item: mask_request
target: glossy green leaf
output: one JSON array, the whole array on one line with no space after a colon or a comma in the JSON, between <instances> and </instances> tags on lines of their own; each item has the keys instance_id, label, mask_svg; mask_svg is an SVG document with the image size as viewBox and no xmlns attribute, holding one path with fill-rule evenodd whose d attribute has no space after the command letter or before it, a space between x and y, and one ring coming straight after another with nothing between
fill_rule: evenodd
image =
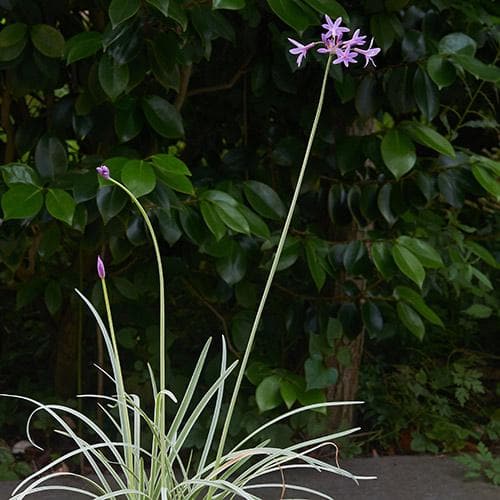
<instances>
[{"instance_id":1,"label":"glossy green leaf","mask_svg":"<svg viewBox=\"0 0 500 500\"><path fill-rule=\"evenodd\" d=\"M31 27L30 33L33 44L42 54L50 58L58 58L63 56L65 47L65 41L60 31L51 26L44 24L38 24Z\"/></svg>"},{"instance_id":2,"label":"glossy green leaf","mask_svg":"<svg viewBox=\"0 0 500 500\"><path fill-rule=\"evenodd\" d=\"M306 258L309 270L316 286L319 292L324 285L326 278L326 273L324 268L326 264L325 261L325 257L320 254L318 245L316 240L311 238L305 241L305 246Z\"/></svg>"},{"instance_id":3,"label":"glossy green leaf","mask_svg":"<svg viewBox=\"0 0 500 500\"><path fill-rule=\"evenodd\" d=\"M129 69L127 64L118 64L111 56L104 54L99 62L98 73L99 82L106 95L113 101L126 90L129 82Z\"/></svg>"},{"instance_id":4,"label":"glossy green leaf","mask_svg":"<svg viewBox=\"0 0 500 500\"><path fill-rule=\"evenodd\" d=\"M245 276L247 269L247 255L241 246L232 240L228 254L227 255L217 260L216 265L216 269L220 277L228 284L232 286L241 281Z\"/></svg>"},{"instance_id":5,"label":"glossy green leaf","mask_svg":"<svg viewBox=\"0 0 500 500\"><path fill-rule=\"evenodd\" d=\"M235 208L236 208L240 205L236 199L232 196L224 191L212 189L211 190L207 190L201 193L200 199L207 200L215 203L222 202L227 204Z\"/></svg>"},{"instance_id":6,"label":"glossy green leaf","mask_svg":"<svg viewBox=\"0 0 500 500\"><path fill-rule=\"evenodd\" d=\"M61 288L59 282L52 280L47 285L44 292L44 299L47 309L52 316L60 309L63 300Z\"/></svg>"},{"instance_id":7,"label":"glossy green leaf","mask_svg":"<svg viewBox=\"0 0 500 500\"><path fill-rule=\"evenodd\" d=\"M66 149L62 142L57 137L45 135L38 141L35 151L35 165L37 170L42 177L54 179L66 172L68 166Z\"/></svg>"},{"instance_id":8,"label":"glossy green leaf","mask_svg":"<svg viewBox=\"0 0 500 500\"><path fill-rule=\"evenodd\" d=\"M426 67L428 73L430 77L438 87L440 89L450 86L456 79L456 72L455 68L451 62L439 55L435 54L428 59Z\"/></svg>"},{"instance_id":9,"label":"glossy green leaf","mask_svg":"<svg viewBox=\"0 0 500 500\"><path fill-rule=\"evenodd\" d=\"M140 197L153 191L156 186L156 177L152 166L147 162L140 160L129 160L124 166L121 173L121 177L122 181L125 185L136 197Z\"/></svg>"},{"instance_id":10,"label":"glossy green leaf","mask_svg":"<svg viewBox=\"0 0 500 500\"><path fill-rule=\"evenodd\" d=\"M366 250L365 246L362 241L355 240L348 243L345 249L343 256L343 264L348 274L354 275L358 273L358 263L364 258L366 254Z\"/></svg>"},{"instance_id":11,"label":"glossy green leaf","mask_svg":"<svg viewBox=\"0 0 500 500\"><path fill-rule=\"evenodd\" d=\"M281 378L277 375L270 375L262 380L257 387L255 395L257 405L261 413L275 408L281 405L282 400L280 390Z\"/></svg>"},{"instance_id":12,"label":"glossy green leaf","mask_svg":"<svg viewBox=\"0 0 500 500\"><path fill-rule=\"evenodd\" d=\"M455 157L455 152L453 147L447 139L430 127L418 122L405 122L403 128L406 133L415 141L436 151L446 156Z\"/></svg>"},{"instance_id":13,"label":"glossy green leaf","mask_svg":"<svg viewBox=\"0 0 500 500\"><path fill-rule=\"evenodd\" d=\"M446 35L439 41L438 49L440 54L462 54L466 55L473 56L476 50L477 46L476 42L470 37L464 33L457 32Z\"/></svg>"},{"instance_id":14,"label":"glossy green leaf","mask_svg":"<svg viewBox=\"0 0 500 500\"><path fill-rule=\"evenodd\" d=\"M495 268L500 267L500 263L498 263L493 255L485 248L475 241L471 240L466 240L464 244L466 248L468 248L472 253L480 258L489 265Z\"/></svg>"},{"instance_id":15,"label":"glossy green leaf","mask_svg":"<svg viewBox=\"0 0 500 500\"><path fill-rule=\"evenodd\" d=\"M391 204L392 184L387 183L382 186L379 192L377 198L377 205L380 211L387 223L391 226L396 222L397 218L392 211Z\"/></svg>"},{"instance_id":16,"label":"glossy green leaf","mask_svg":"<svg viewBox=\"0 0 500 500\"><path fill-rule=\"evenodd\" d=\"M183 175L174 174L167 172L161 171L157 171L158 178L162 180L167 186L176 191L191 195L194 194L194 188L190 180L187 176Z\"/></svg>"},{"instance_id":17,"label":"glossy green leaf","mask_svg":"<svg viewBox=\"0 0 500 500\"><path fill-rule=\"evenodd\" d=\"M165 172L173 174L180 175L180 174L190 176L191 172L187 166L183 161L171 154L158 154L152 156L151 159L155 167L160 169Z\"/></svg>"},{"instance_id":18,"label":"glossy green leaf","mask_svg":"<svg viewBox=\"0 0 500 500\"><path fill-rule=\"evenodd\" d=\"M393 294L396 299L403 301L407 303L432 324L442 327L445 326L437 314L430 308L427 305L424 301L420 293L410 288L403 286L397 286L394 290Z\"/></svg>"},{"instance_id":19,"label":"glossy green leaf","mask_svg":"<svg viewBox=\"0 0 500 500\"><path fill-rule=\"evenodd\" d=\"M275 191L269 185L256 181L246 181L243 185L243 189L248 201L254 210L262 216L274 220L280 220L285 216L286 212L285 206Z\"/></svg>"},{"instance_id":20,"label":"glossy green leaf","mask_svg":"<svg viewBox=\"0 0 500 500\"><path fill-rule=\"evenodd\" d=\"M416 311L406 304L402 302L398 302L397 307L397 313L399 318L406 328L414 335L420 340L423 340L425 333L425 326L422 320Z\"/></svg>"},{"instance_id":21,"label":"glossy green leaf","mask_svg":"<svg viewBox=\"0 0 500 500\"><path fill-rule=\"evenodd\" d=\"M452 170L448 170L440 173L438 176L438 186L442 195L450 205L456 208L460 208L463 206L465 195L459 175Z\"/></svg>"},{"instance_id":22,"label":"glossy green leaf","mask_svg":"<svg viewBox=\"0 0 500 500\"><path fill-rule=\"evenodd\" d=\"M170 1L168 0L146 0L146 2L150 5L154 7L160 12L167 18L169 17L169 9Z\"/></svg>"},{"instance_id":23,"label":"glossy green leaf","mask_svg":"<svg viewBox=\"0 0 500 500\"><path fill-rule=\"evenodd\" d=\"M478 79L490 82L496 83L500 82L500 68L492 64L486 64L479 60L469 55L459 54L455 54L452 58L453 61L464 69Z\"/></svg>"},{"instance_id":24,"label":"glossy green leaf","mask_svg":"<svg viewBox=\"0 0 500 500\"><path fill-rule=\"evenodd\" d=\"M291 408L297 399L297 385L283 378L280 383L280 394L288 409L292 409Z\"/></svg>"},{"instance_id":25,"label":"glossy green leaf","mask_svg":"<svg viewBox=\"0 0 500 500\"><path fill-rule=\"evenodd\" d=\"M415 99L418 107L422 114L428 122L432 121L437 115L439 111L439 96L438 89L429 76L426 71L418 67L415 72L414 81L414 87Z\"/></svg>"},{"instance_id":26,"label":"glossy green leaf","mask_svg":"<svg viewBox=\"0 0 500 500\"><path fill-rule=\"evenodd\" d=\"M416 156L415 147L412 141L403 132L393 129L388 132L384 137L381 143L381 151L384 162L397 180L413 168L416 162Z\"/></svg>"},{"instance_id":27,"label":"glossy green leaf","mask_svg":"<svg viewBox=\"0 0 500 500\"><path fill-rule=\"evenodd\" d=\"M16 59L23 51L27 42L27 25L23 23L15 23L4 26L0 32L0 62L10 61Z\"/></svg>"},{"instance_id":28,"label":"glossy green leaf","mask_svg":"<svg viewBox=\"0 0 500 500\"><path fill-rule=\"evenodd\" d=\"M306 4L307 4L318 12L322 15L326 14L333 19L340 17L343 19L343 24L349 23L349 16L346 10L340 3L335 0L304 0Z\"/></svg>"},{"instance_id":29,"label":"glossy green leaf","mask_svg":"<svg viewBox=\"0 0 500 500\"><path fill-rule=\"evenodd\" d=\"M76 204L71 195L62 189L53 188L48 190L45 201L47 211L55 218L62 221L71 226L72 225Z\"/></svg>"},{"instance_id":30,"label":"glossy green leaf","mask_svg":"<svg viewBox=\"0 0 500 500\"><path fill-rule=\"evenodd\" d=\"M271 237L269 228L265 222L257 215L244 205L238 203L238 209L246 219L249 226L250 232L255 235L266 240L267 240Z\"/></svg>"},{"instance_id":31,"label":"glossy green leaf","mask_svg":"<svg viewBox=\"0 0 500 500\"><path fill-rule=\"evenodd\" d=\"M27 165L20 163L10 163L12 164L5 165L0 168L4 182L10 187L15 184L32 184L37 186L40 185L40 179L36 171L31 167Z\"/></svg>"},{"instance_id":32,"label":"glossy green leaf","mask_svg":"<svg viewBox=\"0 0 500 500\"><path fill-rule=\"evenodd\" d=\"M43 205L43 196L41 188L30 184L18 184L13 186L2 195L1 204L3 211L5 220L14 219L23 219L33 217L39 212Z\"/></svg>"},{"instance_id":33,"label":"glossy green leaf","mask_svg":"<svg viewBox=\"0 0 500 500\"><path fill-rule=\"evenodd\" d=\"M124 98L115 104L115 108L114 125L116 134L120 142L128 142L137 136L143 128L144 121L143 116L136 104L136 100L128 97Z\"/></svg>"},{"instance_id":34,"label":"glossy green leaf","mask_svg":"<svg viewBox=\"0 0 500 500\"><path fill-rule=\"evenodd\" d=\"M139 9L140 5L140 0L112 0L109 6L109 15L113 28L135 15Z\"/></svg>"},{"instance_id":35,"label":"glossy green leaf","mask_svg":"<svg viewBox=\"0 0 500 500\"><path fill-rule=\"evenodd\" d=\"M492 315L493 311L491 307L481 304L473 304L463 311L466 314L470 316L475 318L482 319L488 318Z\"/></svg>"},{"instance_id":36,"label":"glossy green leaf","mask_svg":"<svg viewBox=\"0 0 500 500\"><path fill-rule=\"evenodd\" d=\"M323 360L314 358L308 358L304 364L304 368L306 383L306 390L320 389L324 389L336 383L338 378L338 372L334 367L325 367Z\"/></svg>"},{"instance_id":37,"label":"glossy green leaf","mask_svg":"<svg viewBox=\"0 0 500 500\"><path fill-rule=\"evenodd\" d=\"M215 9L240 10L244 8L245 6L246 0L213 0L212 5L212 7Z\"/></svg>"},{"instance_id":38,"label":"glossy green leaf","mask_svg":"<svg viewBox=\"0 0 500 500\"><path fill-rule=\"evenodd\" d=\"M318 19L316 13L301 0L267 0L270 7L279 18L298 32L303 32L308 26L317 24Z\"/></svg>"},{"instance_id":39,"label":"glossy green leaf","mask_svg":"<svg viewBox=\"0 0 500 500\"><path fill-rule=\"evenodd\" d=\"M392 254L391 250L388 244L384 242L374 242L371 247L371 256L376 268L385 279L389 279L395 272L396 268Z\"/></svg>"},{"instance_id":40,"label":"glossy green leaf","mask_svg":"<svg viewBox=\"0 0 500 500\"><path fill-rule=\"evenodd\" d=\"M231 338L236 349L241 352L245 350L251 330L253 322L253 316L252 311L244 310L239 312L231 319Z\"/></svg>"},{"instance_id":41,"label":"glossy green leaf","mask_svg":"<svg viewBox=\"0 0 500 500\"><path fill-rule=\"evenodd\" d=\"M235 207L225 202L219 201L214 202L214 207L217 214L224 224L231 229L239 233L250 234L250 229L249 224L241 212Z\"/></svg>"},{"instance_id":42,"label":"glossy green leaf","mask_svg":"<svg viewBox=\"0 0 500 500\"><path fill-rule=\"evenodd\" d=\"M400 236L397 240L398 243L404 246L417 256L423 266L431 268L442 268L444 265L440 254L428 243L420 239L406 236Z\"/></svg>"},{"instance_id":43,"label":"glossy green leaf","mask_svg":"<svg viewBox=\"0 0 500 500\"><path fill-rule=\"evenodd\" d=\"M66 63L71 64L83 59L85 59L93 55L102 48L102 37L101 33L93 31L84 31L74 36L67 41L65 47Z\"/></svg>"},{"instance_id":44,"label":"glossy green leaf","mask_svg":"<svg viewBox=\"0 0 500 500\"><path fill-rule=\"evenodd\" d=\"M187 10L184 7L182 0L170 0L169 3L168 13L169 17L177 22L181 27L183 31L186 31L188 23L187 13L186 15Z\"/></svg>"},{"instance_id":45,"label":"glossy green leaf","mask_svg":"<svg viewBox=\"0 0 500 500\"><path fill-rule=\"evenodd\" d=\"M474 176L477 181L486 191L492 195L500 202L500 183L498 177L492 174L489 170L484 168L478 164L474 164L472 167L472 172Z\"/></svg>"},{"instance_id":46,"label":"glossy green leaf","mask_svg":"<svg viewBox=\"0 0 500 500\"><path fill-rule=\"evenodd\" d=\"M204 220L207 225L209 229L215 237L217 241L220 241L225 235L227 231L226 227L218 215L216 210L212 203L202 200L201 199L200 206L200 211Z\"/></svg>"},{"instance_id":47,"label":"glossy green leaf","mask_svg":"<svg viewBox=\"0 0 500 500\"><path fill-rule=\"evenodd\" d=\"M110 219L118 215L127 203L128 199L127 195L122 190L115 186L104 186L99 189L96 197L98 209L103 219L105 225L108 223Z\"/></svg>"},{"instance_id":48,"label":"glossy green leaf","mask_svg":"<svg viewBox=\"0 0 500 500\"><path fill-rule=\"evenodd\" d=\"M143 99L142 105L147 121L156 132L160 135L167 138L173 139L181 137L184 135L184 130L181 116L174 106L164 99L158 96L150 96Z\"/></svg>"},{"instance_id":49,"label":"glossy green leaf","mask_svg":"<svg viewBox=\"0 0 500 500\"><path fill-rule=\"evenodd\" d=\"M361 118L367 118L375 114L380 104L379 93L377 86L377 80L370 75L369 75L362 79L356 91L355 104L356 110ZM346 80L346 76L344 76L344 80Z\"/></svg>"},{"instance_id":50,"label":"glossy green leaf","mask_svg":"<svg viewBox=\"0 0 500 500\"><path fill-rule=\"evenodd\" d=\"M374 37L376 46L380 47L384 53L391 47L395 39L396 34L393 28L391 20L392 15L388 15L387 13L383 13L379 14L375 14L370 17L370 31Z\"/></svg>"},{"instance_id":51,"label":"glossy green leaf","mask_svg":"<svg viewBox=\"0 0 500 500\"><path fill-rule=\"evenodd\" d=\"M383 317L381 311L375 303L371 301L366 301L361 306L361 314L363 322L368 331L369 332L374 335L381 333L384 325Z\"/></svg>"},{"instance_id":52,"label":"glossy green leaf","mask_svg":"<svg viewBox=\"0 0 500 500\"><path fill-rule=\"evenodd\" d=\"M175 218L170 210L160 209L157 215L159 224L160 232L162 236L169 245L172 246L179 240L182 235L182 231L181 231Z\"/></svg>"},{"instance_id":53,"label":"glossy green leaf","mask_svg":"<svg viewBox=\"0 0 500 500\"><path fill-rule=\"evenodd\" d=\"M424 268L417 257L412 252L402 245L395 244L392 249L392 255L396 264L402 273L404 274L421 288L425 278L425 272Z\"/></svg>"}]
</instances>

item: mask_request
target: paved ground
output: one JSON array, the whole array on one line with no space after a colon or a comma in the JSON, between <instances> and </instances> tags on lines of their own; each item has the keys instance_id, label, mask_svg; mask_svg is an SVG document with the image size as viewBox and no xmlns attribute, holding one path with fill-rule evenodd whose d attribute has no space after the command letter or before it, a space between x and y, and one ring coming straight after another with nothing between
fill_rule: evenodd
<instances>
[{"instance_id":1,"label":"paved ground","mask_svg":"<svg viewBox=\"0 0 500 500\"><path fill-rule=\"evenodd\" d=\"M337 500L500 500L500 488L483 481L464 481L462 467L451 459L447 457L397 456L393 457L351 459L340 465L356 475L377 475L378 480L364 481L358 486L348 479L326 473L296 472L288 471L287 481L318 488ZM29 496L28 499L41 500L81 500L91 497L62 493L52 493ZM8 500L16 482L0 482L0 500ZM259 496L264 500L280 500L281 494L275 490L273 494L262 490ZM296 492L288 491L282 498L295 499L318 498ZM272 482L280 482L280 477L274 477Z\"/></svg>"}]
</instances>

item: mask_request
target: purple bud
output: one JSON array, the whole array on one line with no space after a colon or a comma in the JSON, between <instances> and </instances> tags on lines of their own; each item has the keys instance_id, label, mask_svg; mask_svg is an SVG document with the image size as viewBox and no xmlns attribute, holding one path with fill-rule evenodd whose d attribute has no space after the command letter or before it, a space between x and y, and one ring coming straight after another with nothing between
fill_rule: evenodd
<instances>
[{"instance_id":1,"label":"purple bud","mask_svg":"<svg viewBox=\"0 0 500 500\"><path fill-rule=\"evenodd\" d=\"M98 256L97 259L97 273L100 279L104 279L105 277L105 269L104 264L100 256Z\"/></svg>"},{"instance_id":2,"label":"purple bud","mask_svg":"<svg viewBox=\"0 0 500 500\"><path fill-rule=\"evenodd\" d=\"M105 179L107 180L110 178L110 174L109 169L106 165L102 165L96 168L97 173Z\"/></svg>"}]
</instances>

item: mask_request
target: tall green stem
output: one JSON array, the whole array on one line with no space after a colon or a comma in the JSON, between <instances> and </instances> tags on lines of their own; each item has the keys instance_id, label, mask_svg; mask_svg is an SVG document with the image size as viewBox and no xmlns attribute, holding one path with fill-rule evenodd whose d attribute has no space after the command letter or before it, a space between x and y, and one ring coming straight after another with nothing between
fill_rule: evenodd
<instances>
[{"instance_id":1,"label":"tall green stem","mask_svg":"<svg viewBox=\"0 0 500 500\"><path fill-rule=\"evenodd\" d=\"M267 299L278 265L283 249L297 202L316 132L323 105L327 80L331 62L333 57L330 55L326 65L316 112L309 138L291 203L283 228L272 264L257 311L237 377L222 432L214 468L217 469L223 453L228 432L240 388L254 343L255 337Z\"/></svg>"}]
</instances>

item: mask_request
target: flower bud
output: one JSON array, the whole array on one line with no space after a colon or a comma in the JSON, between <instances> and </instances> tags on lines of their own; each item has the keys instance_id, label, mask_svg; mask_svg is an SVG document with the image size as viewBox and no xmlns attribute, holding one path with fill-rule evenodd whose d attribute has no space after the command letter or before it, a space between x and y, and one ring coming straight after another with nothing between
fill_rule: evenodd
<instances>
[{"instance_id":1,"label":"flower bud","mask_svg":"<svg viewBox=\"0 0 500 500\"><path fill-rule=\"evenodd\" d=\"M100 256L98 256L97 259L97 273L100 279L104 279L105 277L105 269L104 264Z\"/></svg>"}]
</instances>

